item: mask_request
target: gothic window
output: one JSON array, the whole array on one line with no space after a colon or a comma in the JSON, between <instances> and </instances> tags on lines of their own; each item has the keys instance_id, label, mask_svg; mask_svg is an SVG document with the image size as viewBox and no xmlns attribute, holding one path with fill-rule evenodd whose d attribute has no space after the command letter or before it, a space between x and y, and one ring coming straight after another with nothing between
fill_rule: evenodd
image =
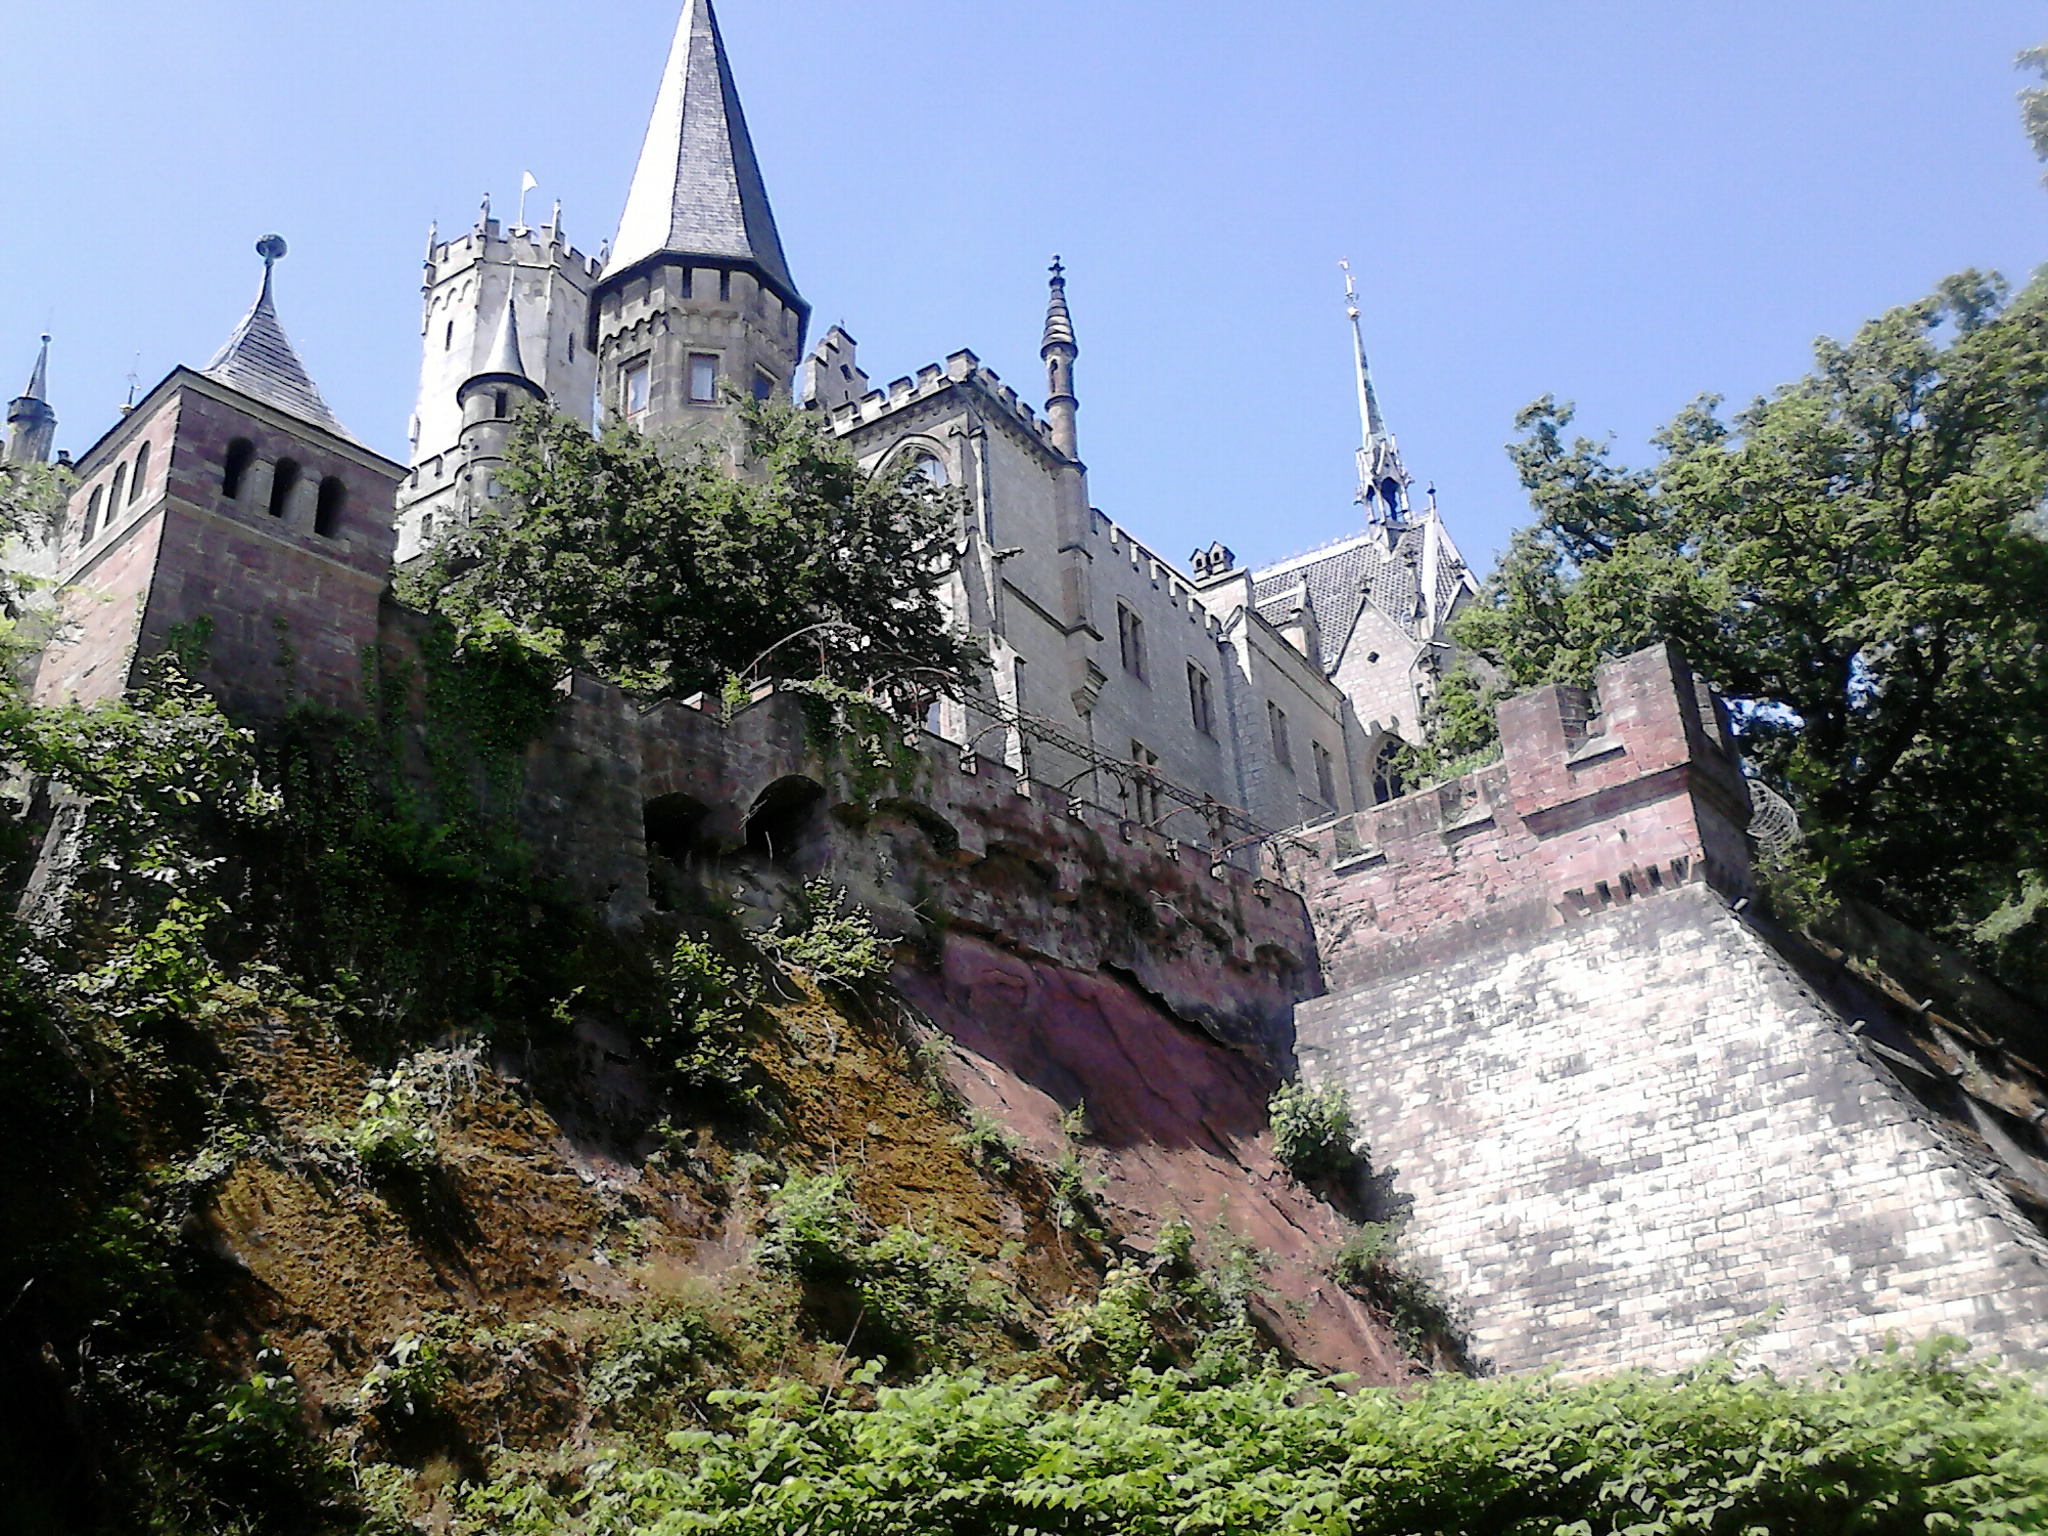
<instances>
[{"instance_id":1,"label":"gothic window","mask_svg":"<svg viewBox=\"0 0 2048 1536\"><path fill-rule=\"evenodd\" d=\"M329 476L321 480L317 499L314 528L317 535L329 538L338 537L341 516L345 505L346 491L344 482L337 477Z\"/></svg>"},{"instance_id":2,"label":"gothic window","mask_svg":"<svg viewBox=\"0 0 2048 1536\"><path fill-rule=\"evenodd\" d=\"M128 501L131 505L141 498L144 489L149 467L151 454L151 445L145 441L140 447L135 460L128 495Z\"/></svg>"},{"instance_id":3,"label":"gothic window","mask_svg":"<svg viewBox=\"0 0 2048 1536\"><path fill-rule=\"evenodd\" d=\"M1332 754L1319 743L1312 743L1312 754L1314 763L1318 797L1328 806L1335 808L1336 804Z\"/></svg>"},{"instance_id":4,"label":"gothic window","mask_svg":"<svg viewBox=\"0 0 2048 1536\"><path fill-rule=\"evenodd\" d=\"M1135 818L1149 825L1159 820L1161 796L1160 782L1157 772L1160 760L1158 754L1134 739L1130 745L1133 768L1133 810Z\"/></svg>"},{"instance_id":5,"label":"gothic window","mask_svg":"<svg viewBox=\"0 0 2048 1536\"><path fill-rule=\"evenodd\" d=\"M943 488L947 483L947 475L944 464L934 455L925 451L914 450L905 454L896 462L895 477L897 483L908 489Z\"/></svg>"},{"instance_id":6,"label":"gothic window","mask_svg":"<svg viewBox=\"0 0 2048 1536\"><path fill-rule=\"evenodd\" d=\"M296 461L286 458L278 461L273 472L270 500L268 510L271 517L281 519L286 516L292 495L301 477L301 469Z\"/></svg>"},{"instance_id":7,"label":"gothic window","mask_svg":"<svg viewBox=\"0 0 2048 1536\"><path fill-rule=\"evenodd\" d=\"M753 398L758 401L767 401L773 392L774 382L772 376L765 372L757 370L753 382Z\"/></svg>"},{"instance_id":8,"label":"gothic window","mask_svg":"<svg viewBox=\"0 0 2048 1536\"><path fill-rule=\"evenodd\" d=\"M1286 716L1283 710L1275 703L1268 701L1269 729L1274 756L1278 764L1289 773L1293 771Z\"/></svg>"},{"instance_id":9,"label":"gothic window","mask_svg":"<svg viewBox=\"0 0 2048 1536\"><path fill-rule=\"evenodd\" d=\"M1122 666L1127 673L1141 680L1146 678L1144 625L1142 618L1120 601L1117 607L1120 654Z\"/></svg>"},{"instance_id":10,"label":"gothic window","mask_svg":"<svg viewBox=\"0 0 2048 1536\"><path fill-rule=\"evenodd\" d=\"M698 403L707 403L715 400L718 369L718 358L711 354L690 354L688 361L689 400Z\"/></svg>"},{"instance_id":11,"label":"gothic window","mask_svg":"<svg viewBox=\"0 0 2048 1536\"><path fill-rule=\"evenodd\" d=\"M1192 724L1197 731L1205 735L1213 735L1213 704L1210 678L1191 661L1187 669Z\"/></svg>"},{"instance_id":12,"label":"gothic window","mask_svg":"<svg viewBox=\"0 0 2048 1536\"><path fill-rule=\"evenodd\" d=\"M251 440L237 437L229 443L224 464L221 493L223 498L230 501L238 500L247 472L255 459L255 446Z\"/></svg>"},{"instance_id":13,"label":"gothic window","mask_svg":"<svg viewBox=\"0 0 2048 1536\"><path fill-rule=\"evenodd\" d=\"M97 527L102 504L103 488L95 487L91 494L82 527L80 538L81 547L92 539Z\"/></svg>"},{"instance_id":14,"label":"gothic window","mask_svg":"<svg viewBox=\"0 0 2048 1536\"><path fill-rule=\"evenodd\" d=\"M647 359L642 358L626 364L621 381L621 408L626 417L635 421L644 415L648 407L649 385L649 365Z\"/></svg>"},{"instance_id":15,"label":"gothic window","mask_svg":"<svg viewBox=\"0 0 2048 1536\"><path fill-rule=\"evenodd\" d=\"M123 503L128 467L124 464L117 468L114 474L106 506L106 524L111 527Z\"/></svg>"},{"instance_id":16,"label":"gothic window","mask_svg":"<svg viewBox=\"0 0 2048 1536\"><path fill-rule=\"evenodd\" d=\"M1383 744L1375 760L1373 775L1373 795L1375 803L1384 803L1400 797L1404 791L1398 767L1398 760L1401 744L1398 740L1390 739Z\"/></svg>"}]
</instances>

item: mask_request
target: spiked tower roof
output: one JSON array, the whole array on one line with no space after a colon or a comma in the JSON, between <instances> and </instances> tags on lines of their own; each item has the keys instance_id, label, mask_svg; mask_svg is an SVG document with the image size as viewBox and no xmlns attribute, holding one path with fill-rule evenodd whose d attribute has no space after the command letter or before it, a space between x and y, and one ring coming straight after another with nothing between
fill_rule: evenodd
<instances>
[{"instance_id":1,"label":"spiked tower roof","mask_svg":"<svg viewBox=\"0 0 2048 1536\"><path fill-rule=\"evenodd\" d=\"M710 0L685 0L608 266L616 274L662 255L703 257L716 262L751 265L787 303L802 304L789 272Z\"/></svg>"},{"instance_id":2,"label":"spiked tower roof","mask_svg":"<svg viewBox=\"0 0 2048 1536\"><path fill-rule=\"evenodd\" d=\"M354 441L332 413L296 355L279 322L273 299L273 267L286 252L285 241L271 234L256 244L265 264L261 288L253 306L202 373L340 437Z\"/></svg>"}]
</instances>

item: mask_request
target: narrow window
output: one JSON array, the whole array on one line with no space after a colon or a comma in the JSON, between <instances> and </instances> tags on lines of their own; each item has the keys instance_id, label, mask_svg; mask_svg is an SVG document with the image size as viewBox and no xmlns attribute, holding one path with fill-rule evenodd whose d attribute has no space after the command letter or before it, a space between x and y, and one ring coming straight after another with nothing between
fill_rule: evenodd
<instances>
[{"instance_id":1,"label":"narrow window","mask_svg":"<svg viewBox=\"0 0 2048 1536\"><path fill-rule=\"evenodd\" d=\"M772 393L774 382L772 377L765 372L757 371L753 383L753 398L758 401L767 401Z\"/></svg>"},{"instance_id":2,"label":"narrow window","mask_svg":"<svg viewBox=\"0 0 2048 1536\"><path fill-rule=\"evenodd\" d=\"M338 536L346 498L345 483L337 477L329 476L321 480L317 497L314 530L321 537L334 538Z\"/></svg>"},{"instance_id":3,"label":"narrow window","mask_svg":"<svg viewBox=\"0 0 2048 1536\"><path fill-rule=\"evenodd\" d=\"M1128 607L1118 603L1118 624L1121 663L1128 674L1143 680L1145 676L1144 627L1142 619Z\"/></svg>"},{"instance_id":4,"label":"narrow window","mask_svg":"<svg viewBox=\"0 0 2048 1536\"><path fill-rule=\"evenodd\" d=\"M496 419L505 420L509 415L509 396L507 391L499 390L494 392L494 414Z\"/></svg>"},{"instance_id":5,"label":"narrow window","mask_svg":"<svg viewBox=\"0 0 2048 1536\"><path fill-rule=\"evenodd\" d=\"M681 297L685 299L693 298L693 269L684 268L681 275Z\"/></svg>"},{"instance_id":6,"label":"narrow window","mask_svg":"<svg viewBox=\"0 0 2048 1536\"><path fill-rule=\"evenodd\" d=\"M1158 754L1134 739L1130 745L1133 768L1134 814L1137 819L1148 824L1158 822L1160 815L1161 790L1157 771L1160 761Z\"/></svg>"},{"instance_id":7,"label":"narrow window","mask_svg":"<svg viewBox=\"0 0 2048 1536\"><path fill-rule=\"evenodd\" d=\"M92 539L97 527L102 503L103 487L95 487L91 494L82 527L80 541L81 547Z\"/></svg>"},{"instance_id":8,"label":"narrow window","mask_svg":"<svg viewBox=\"0 0 2048 1536\"><path fill-rule=\"evenodd\" d=\"M1282 768L1292 772L1292 766L1286 718L1283 710L1277 704L1268 701L1269 726L1275 759Z\"/></svg>"},{"instance_id":9,"label":"narrow window","mask_svg":"<svg viewBox=\"0 0 2048 1536\"><path fill-rule=\"evenodd\" d=\"M430 540L433 532L434 520L431 513L426 513L421 516L419 527L420 539L423 545Z\"/></svg>"},{"instance_id":10,"label":"narrow window","mask_svg":"<svg viewBox=\"0 0 2048 1536\"><path fill-rule=\"evenodd\" d=\"M1384 803L1400 797L1404 790L1398 765L1401 743L1397 740L1389 740L1382 747L1375 760L1373 779L1373 794L1375 803Z\"/></svg>"},{"instance_id":11,"label":"narrow window","mask_svg":"<svg viewBox=\"0 0 2048 1536\"><path fill-rule=\"evenodd\" d=\"M1336 804L1332 755L1319 743L1311 743L1319 798L1326 804L1334 808Z\"/></svg>"},{"instance_id":12,"label":"narrow window","mask_svg":"<svg viewBox=\"0 0 2048 1536\"><path fill-rule=\"evenodd\" d=\"M255 445L248 438L236 438L229 443L224 464L221 493L224 499L233 501L239 498L247 473L255 457Z\"/></svg>"},{"instance_id":13,"label":"narrow window","mask_svg":"<svg viewBox=\"0 0 2048 1536\"><path fill-rule=\"evenodd\" d=\"M151 445L145 441L141 446L136 457L128 494L128 500L131 505L140 499L144 490L151 457Z\"/></svg>"},{"instance_id":14,"label":"narrow window","mask_svg":"<svg viewBox=\"0 0 2048 1536\"><path fill-rule=\"evenodd\" d=\"M567 344L567 361L574 362L576 355L576 343L573 334L568 337Z\"/></svg>"},{"instance_id":15,"label":"narrow window","mask_svg":"<svg viewBox=\"0 0 2048 1536\"><path fill-rule=\"evenodd\" d=\"M649 384L649 363L643 358L627 364L622 377L622 410L629 419L637 419L644 415L648 407Z\"/></svg>"},{"instance_id":16,"label":"narrow window","mask_svg":"<svg viewBox=\"0 0 2048 1536\"><path fill-rule=\"evenodd\" d=\"M111 526L118 514L124 500L124 493L128 469L125 464L116 468L106 505L106 525Z\"/></svg>"},{"instance_id":17,"label":"narrow window","mask_svg":"<svg viewBox=\"0 0 2048 1536\"><path fill-rule=\"evenodd\" d=\"M730 301L731 275L730 270L720 270L719 299L723 301Z\"/></svg>"},{"instance_id":18,"label":"narrow window","mask_svg":"<svg viewBox=\"0 0 2048 1536\"><path fill-rule=\"evenodd\" d=\"M1187 670L1192 725L1197 731L1205 735L1213 735L1213 708L1210 678L1197 666L1190 661Z\"/></svg>"},{"instance_id":19,"label":"narrow window","mask_svg":"<svg viewBox=\"0 0 2048 1536\"><path fill-rule=\"evenodd\" d=\"M444 334L444 350L452 349L452 342L454 325L452 319L447 322Z\"/></svg>"},{"instance_id":20,"label":"narrow window","mask_svg":"<svg viewBox=\"0 0 2048 1536\"><path fill-rule=\"evenodd\" d=\"M718 365L717 356L708 354L690 354L689 359L689 398L692 402L703 403L715 400Z\"/></svg>"},{"instance_id":21,"label":"narrow window","mask_svg":"<svg viewBox=\"0 0 2048 1536\"><path fill-rule=\"evenodd\" d=\"M292 495L298 484L302 471L296 461L286 458L278 461L274 469L268 511L273 518L281 519L286 516Z\"/></svg>"}]
</instances>

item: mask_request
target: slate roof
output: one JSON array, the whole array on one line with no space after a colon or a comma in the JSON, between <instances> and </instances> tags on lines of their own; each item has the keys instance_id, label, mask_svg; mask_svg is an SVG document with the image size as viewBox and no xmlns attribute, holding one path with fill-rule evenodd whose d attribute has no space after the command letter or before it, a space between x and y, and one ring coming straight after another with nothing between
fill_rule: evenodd
<instances>
[{"instance_id":1,"label":"slate roof","mask_svg":"<svg viewBox=\"0 0 2048 1536\"><path fill-rule=\"evenodd\" d=\"M799 297L789 272L710 0L687 0L667 61L639 161L607 265L615 273L662 252L754 263L790 300Z\"/></svg>"},{"instance_id":2,"label":"slate roof","mask_svg":"<svg viewBox=\"0 0 2048 1536\"><path fill-rule=\"evenodd\" d=\"M296 355L279 322L273 301L271 265L267 261L262 286L254 305L202 373L337 436L355 442L332 413Z\"/></svg>"},{"instance_id":3,"label":"slate roof","mask_svg":"<svg viewBox=\"0 0 2048 1536\"><path fill-rule=\"evenodd\" d=\"M1326 673L1335 669L1362 608L1369 603L1409 634L1421 639L1430 631L1429 610L1420 601L1428 519L1418 519L1395 531L1390 543L1387 533L1376 529L1253 572L1253 604L1260 617L1276 625L1284 624L1304 605L1313 611L1321 638L1322 662ZM1433 612L1445 616L1472 579L1464 563L1439 523L1440 552Z\"/></svg>"}]
</instances>

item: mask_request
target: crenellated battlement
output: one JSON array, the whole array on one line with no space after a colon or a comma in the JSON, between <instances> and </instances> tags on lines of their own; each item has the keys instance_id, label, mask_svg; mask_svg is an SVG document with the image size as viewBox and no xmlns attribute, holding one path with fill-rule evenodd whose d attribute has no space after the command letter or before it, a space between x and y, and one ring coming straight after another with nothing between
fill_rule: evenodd
<instances>
[{"instance_id":1,"label":"crenellated battlement","mask_svg":"<svg viewBox=\"0 0 2048 1536\"><path fill-rule=\"evenodd\" d=\"M1302 881L1322 936L1325 965L1337 986L1447 962L1483 941L1549 927L1674 888L1703 883L1733 898L1749 891L1748 800L1724 710L1710 689L1665 645L1601 666L1592 690L1549 684L1498 705L1502 752L1497 763L1309 830L1309 867L1282 871Z\"/></svg>"},{"instance_id":2,"label":"crenellated battlement","mask_svg":"<svg viewBox=\"0 0 2048 1536\"><path fill-rule=\"evenodd\" d=\"M492 218L449 240L430 239L427 256L425 286L430 288L436 283L484 260L510 260L526 266L557 266L575 274L587 289L603 274L603 262L574 249L558 225L505 227Z\"/></svg>"},{"instance_id":3,"label":"crenellated battlement","mask_svg":"<svg viewBox=\"0 0 2048 1536\"><path fill-rule=\"evenodd\" d=\"M897 378L885 389L874 389L829 409L829 419L834 430L843 435L935 397L956 385L971 384L1030 438L1052 450L1051 426L993 370L983 366L973 352L963 349L949 355L942 364L926 364L912 376Z\"/></svg>"}]
</instances>

